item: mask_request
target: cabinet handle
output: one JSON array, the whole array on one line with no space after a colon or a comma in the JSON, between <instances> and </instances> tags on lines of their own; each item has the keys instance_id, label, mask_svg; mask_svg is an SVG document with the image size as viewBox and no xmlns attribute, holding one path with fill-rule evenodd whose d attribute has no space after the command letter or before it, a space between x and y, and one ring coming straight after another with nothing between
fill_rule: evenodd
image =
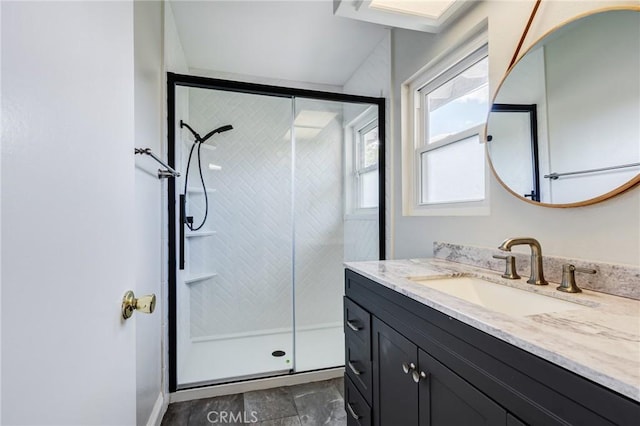
<instances>
[{"instance_id":1,"label":"cabinet handle","mask_svg":"<svg viewBox=\"0 0 640 426\"><path fill-rule=\"evenodd\" d=\"M415 370L416 366L413 362L409 363L405 363L407 362L403 363L402 364L402 369L405 374L409 374L411 372Z\"/></svg>"},{"instance_id":2,"label":"cabinet handle","mask_svg":"<svg viewBox=\"0 0 640 426\"><path fill-rule=\"evenodd\" d=\"M354 331L359 331L363 328L357 326L351 321L347 320L346 323L349 328Z\"/></svg>"},{"instance_id":3,"label":"cabinet handle","mask_svg":"<svg viewBox=\"0 0 640 426\"><path fill-rule=\"evenodd\" d=\"M348 365L349 367L354 374L358 376L362 374L362 372L355 367L354 364L350 361L349 360Z\"/></svg>"},{"instance_id":4,"label":"cabinet handle","mask_svg":"<svg viewBox=\"0 0 640 426\"><path fill-rule=\"evenodd\" d=\"M419 374L417 370L414 370L412 373L412 377L415 383L419 383L421 380L425 379L425 381L428 377L428 374L421 370Z\"/></svg>"},{"instance_id":5,"label":"cabinet handle","mask_svg":"<svg viewBox=\"0 0 640 426\"><path fill-rule=\"evenodd\" d=\"M361 418L353 409L350 404L351 403L347 403L346 405L350 415L356 420L358 420Z\"/></svg>"}]
</instances>

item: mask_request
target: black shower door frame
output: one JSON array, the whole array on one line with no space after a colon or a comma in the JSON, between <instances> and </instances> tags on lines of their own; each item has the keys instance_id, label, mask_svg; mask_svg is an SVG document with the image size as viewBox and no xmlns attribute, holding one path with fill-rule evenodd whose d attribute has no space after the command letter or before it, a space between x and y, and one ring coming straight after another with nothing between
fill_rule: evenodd
<instances>
[{"instance_id":1,"label":"black shower door frame","mask_svg":"<svg viewBox=\"0 0 640 426\"><path fill-rule=\"evenodd\" d=\"M175 120L176 116L175 109L176 90L177 86L218 90L286 98L305 98L315 100L377 105L378 110L378 135L379 139L378 156L378 213L379 257L381 261L385 259L385 138L386 131L385 112L385 98L370 97L268 85L234 81L167 72L167 124L168 146L168 166L176 168L175 136L176 126ZM175 178L168 178L168 321L168 353L169 391L174 393L177 389L177 264L178 258L176 228L176 183Z\"/></svg>"}]
</instances>

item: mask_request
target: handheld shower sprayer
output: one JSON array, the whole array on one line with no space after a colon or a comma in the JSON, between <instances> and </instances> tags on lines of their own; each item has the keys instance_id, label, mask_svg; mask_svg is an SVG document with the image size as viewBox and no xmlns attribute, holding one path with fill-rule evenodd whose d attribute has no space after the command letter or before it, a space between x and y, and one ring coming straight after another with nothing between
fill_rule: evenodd
<instances>
[{"instance_id":1,"label":"handheld shower sprayer","mask_svg":"<svg viewBox=\"0 0 640 426\"><path fill-rule=\"evenodd\" d=\"M215 134L225 132L233 129L233 125L225 125L213 130L206 135L202 138L201 137L200 143L203 143Z\"/></svg>"},{"instance_id":2,"label":"handheld shower sprayer","mask_svg":"<svg viewBox=\"0 0 640 426\"><path fill-rule=\"evenodd\" d=\"M225 132L233 129L233 126L229 124L217 128L211 131L202 137L192 128L186 123L181 120L180 123L180 128L186 127L191 133L195 140L191 148L188 158L185 176L184 188L184 192L181 198L183 201L181 206L183 221L191 231L196 231L202 228L206 221L208 213L208 199L207 190L203 175L200 152L201 145L215 134ZM197 144L198 148L197 154L198 158L198 166L200 178L202 185L205 202L205 209L204 216L200 225L196 226L193 225L193 216L186 216L186 198L188 190L189 169L193 151Z\"/></svg>"},{"instance_id":3,"label":"handheld shower sprayer","mask_svg":"<svg viewBox=\"0 0 640 426\"><path fill-rule=\"evenodd\" d=\"M224 125L211 131L203 137L202 137L192 128L188 124L181 120L180 123L180 128L186 127L193 135L195 139L195 143L203 143L215 134L225 132L233 129L233 126L229 124L228 125Z\"/></svg>"}]
</instances>

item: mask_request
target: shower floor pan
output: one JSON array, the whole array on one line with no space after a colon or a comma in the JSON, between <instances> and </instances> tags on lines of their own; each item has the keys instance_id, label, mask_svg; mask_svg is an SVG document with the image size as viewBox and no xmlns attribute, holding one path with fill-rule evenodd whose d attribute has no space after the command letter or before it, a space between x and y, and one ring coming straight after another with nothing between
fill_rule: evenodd
<instances>
[{"instance_id":1,"label":"shower floor pan","mask_svg":"<svg viewBox=\"0 0 640 426\"><path fill-rule=\"evenodd\" d=\"M288 373L295 366L296 373L344 365L344 335L342 326L297 332L297 351L294 362L292 346L293 341L291 333L280 333L228 339L197 342L192 343L178 368L178 388L183 389L208 384L215 384ZM271 354L279 349L285 352L285 356L277 357Z\"/></svg>"}]
</instances>

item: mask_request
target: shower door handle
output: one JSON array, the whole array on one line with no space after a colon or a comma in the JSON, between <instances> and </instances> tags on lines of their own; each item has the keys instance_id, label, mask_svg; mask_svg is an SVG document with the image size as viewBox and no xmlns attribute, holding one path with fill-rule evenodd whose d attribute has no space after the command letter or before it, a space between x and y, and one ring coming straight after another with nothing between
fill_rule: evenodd
<instances>
[{"instance_id":1,"label":"shower door handle","mask_svg":"<svg viewBox=\"0 0 640 426\"><path fill-rule=\"evenodd\" d=\"M185 214L186 194L180 194L179 199L179 221L180 225L179 228L179 269L184 271L185 261L185 228L184 230L185 222Z\"/></svg>"}]
</instances>

